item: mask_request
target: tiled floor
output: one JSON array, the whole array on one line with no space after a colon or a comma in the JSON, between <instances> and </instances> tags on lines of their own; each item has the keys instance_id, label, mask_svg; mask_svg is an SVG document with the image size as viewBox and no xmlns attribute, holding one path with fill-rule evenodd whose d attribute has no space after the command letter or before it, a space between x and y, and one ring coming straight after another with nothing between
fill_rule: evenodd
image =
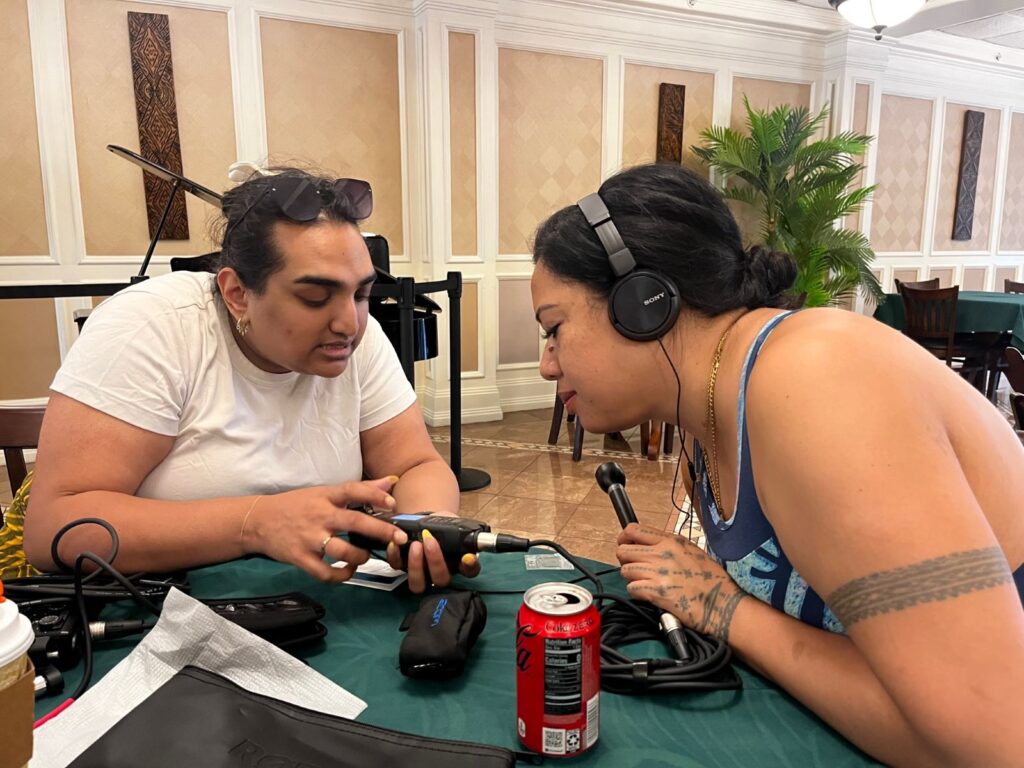
<instances>
[{"instance_id":1,"label":"tiled floor","mask_svg":"<svg viewBox=\"0 0 1024 768\"><path fill-rule=\"evenodd\" d=\"M676 529L680 516L671 503L675 456L664 456L657 462L640 458L638 429L625 433L625 443L606 441L602 435L585 435L582 461L571 461L570 431L563 426L557 447L547 445L551 414L550 408L541 410L507 413L501 422L463 425L463 466L484 470L491 475L492 483L483 490L462 494L462 515L489 523L493 530L538 538L553 538L574 553L604 562L615 562L614 553L619 526L607 495L596 485L595 469L606 460L621 463L627 474L627 489L638 517L643 524L670 530ZM449 455L449 428L431 428L431 432L443 457ZM677 488L677 502L687 508L681 480ZM692 535L695 540L701 534L695 522ZM683 533L691 533L688 523Z\"/></svg>"}]
</instances>

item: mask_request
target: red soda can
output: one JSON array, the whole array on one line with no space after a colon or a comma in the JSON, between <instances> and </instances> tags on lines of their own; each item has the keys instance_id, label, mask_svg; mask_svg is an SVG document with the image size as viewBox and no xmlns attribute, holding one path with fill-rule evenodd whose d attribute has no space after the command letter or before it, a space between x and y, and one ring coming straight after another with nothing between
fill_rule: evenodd
<instances>
[{"instance_id":1,"label":"red soda can","mask_svg":"<svg viewBox=\"0 0 1024 768\"><path fill-rule=\"evenodd\" d=\"M596 744L599 733L600 645L600 617L590 592L578 585L553 582L535 586L526 591L523 604L518 612L516 641L518 734L521 742L531 751L552 756L570 756L584 752Z\"/></svg>"}]
</instances>

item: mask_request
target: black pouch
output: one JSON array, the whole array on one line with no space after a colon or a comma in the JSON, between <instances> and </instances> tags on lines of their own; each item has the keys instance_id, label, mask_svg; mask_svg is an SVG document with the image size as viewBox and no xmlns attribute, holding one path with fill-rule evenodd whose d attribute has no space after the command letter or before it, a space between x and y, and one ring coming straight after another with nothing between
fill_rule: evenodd
<instances>
[{"instance_id":1,"label":"black pouch","mask_svg":"<svg viewBox=\"0 0 1024 768\"><path fill-rule=\"evenodd\" d=\"M322 639L327 633L326 627L318 621L324 617L326 611L322 605L303 593L293 592L286 594L262 597L241 597L201 601L219 615L281 648L289 648Z\"/></svg>"},{"instance_id":2,"label":"black pouch","mask_svg":"<svg viewBox=\"0 0 1024 768\"><path fill-rule=\"evenodd\" d=\"M517 756L508 749L459 741L434 739L393 731L319 713L244 690L222 676L193 667L185 667L116 724L70 764L70 768L180 768L187 765L208 768L254 768L258 766L288 766L292 768L369 768L377 766L416 766L420 768L511 768Z\"/></svg>"},{"instance_id":3,"label":"black pouch","mask_svg":"<svg viewBox=\"0 0 1024 768\"><path fill-rule=\"evenodd\" d=\"M401 644L399 655L400 670L406 676L420 678L440 678L453 677L462 673L469 653L486 624L486 606L478 593L469 591L434 594L423 599L417 612L408 616L400 628L407 633Z\"/></svg>"}]
</instances>

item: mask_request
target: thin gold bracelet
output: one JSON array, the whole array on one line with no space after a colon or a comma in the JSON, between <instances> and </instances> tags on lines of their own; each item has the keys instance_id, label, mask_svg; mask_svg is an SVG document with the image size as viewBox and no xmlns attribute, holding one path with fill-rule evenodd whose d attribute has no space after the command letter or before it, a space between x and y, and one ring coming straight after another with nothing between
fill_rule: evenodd
<instances>
[{"instance_id":1,"label":"thin gold bracelet","mask_svg":"<svg viewBox=\"0 0 1024 768\"><path fill-rule=\"evenodd\" d=\"M244 533L247 522L251 513L257 504L263 497L261 494L254 499L244 516L241 527L239 537L239 544L244 553Z\"/></svg>"}]
</instances>

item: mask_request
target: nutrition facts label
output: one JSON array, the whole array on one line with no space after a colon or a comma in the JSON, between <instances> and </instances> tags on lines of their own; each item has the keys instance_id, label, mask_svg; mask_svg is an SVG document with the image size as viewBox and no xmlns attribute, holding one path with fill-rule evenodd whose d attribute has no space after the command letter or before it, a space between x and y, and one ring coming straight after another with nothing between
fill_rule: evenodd
<instances>
[{"instance_id":1,"label":"nutrition facts label","mask_svg":"<svg viewBox=\"0 0 1024 768\"><path fill-rule=\"evenodd\" d=\"M544 713L551 715L568 715L580 713L582 709L582 638L549 638L544 640Z\"/></svg>"}]
</instances>

